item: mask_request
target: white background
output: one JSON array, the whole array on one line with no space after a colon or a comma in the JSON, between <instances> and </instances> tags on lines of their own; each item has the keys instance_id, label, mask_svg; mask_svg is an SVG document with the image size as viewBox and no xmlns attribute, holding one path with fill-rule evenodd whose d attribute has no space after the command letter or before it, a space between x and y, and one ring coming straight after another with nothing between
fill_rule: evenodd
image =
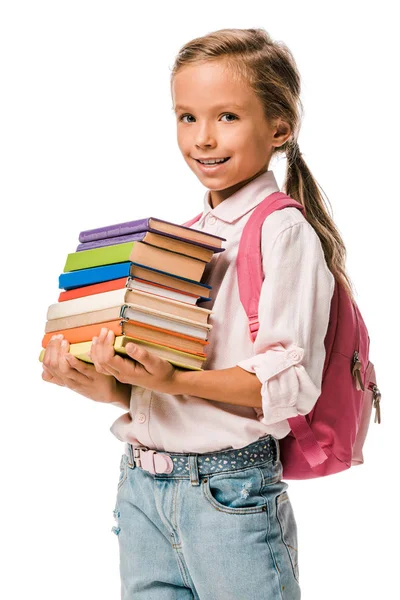
<instances>
[{"instance_id":1,"label":"white background","mask_svg":"<svg viewBox=\"0 0 400 600\"><path fill-rule=\"evenodd\" d=\"M118 538L111 532L122 445L108 430L122 410L95 403L68 390L43 382L38 358L48 305L58 301L58 281L67 253L75 251L80 230L153 215L181 223L202 211L203 187L184 162L177 145L169 79L174 58L181 45L195 37L223 27L264 27L274 39L284 41L293 52L302 77L302 99L306 110L298 140L304 157L331 203L334 218L348 250L347 267L356 289L356 298L371 338L370 355L382 394L382 424L372 422L364 451L365 463L340 474L311 481L289 481L289 491L298 524L300 579L303 600L394 598L398 586L398 422L400 417L398 383L398 282L399 234L398 141L399 137L398 46L394 3L336 2L331 5L319 2L140 3L79 0L22 2L14 0L0 8L1 111L1 227L2 331L1 390L2 556L1 596L9 600L32 597L48 600L119 599ZM282 186L287 159L270 165Z\"/></svg>"}]
</instances>

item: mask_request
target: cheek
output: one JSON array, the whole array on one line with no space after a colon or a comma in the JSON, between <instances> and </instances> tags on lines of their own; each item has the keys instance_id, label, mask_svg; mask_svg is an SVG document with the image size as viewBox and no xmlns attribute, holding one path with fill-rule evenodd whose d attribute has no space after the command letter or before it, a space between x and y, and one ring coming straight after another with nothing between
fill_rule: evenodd
<instances>
[{"instance_id":1,"label":"cheek","mask_svg":"<svg viewBox=\"0 0 400 600\"><path fill-rule=\"evenodd\" d=\"M186 155L190 153L191 146L187 136L178 131L177 134L177 140L178 146L182 154L186 157Z\"/></svg>"},{"instance_id":2,"label":"cheek","mask_svg":"<svg viewBox=\"0 0 400 600\"><path fill-rule=\"evenodd\" d=\"M268 147L269 147L267 134L263 135L259 130L254 136L253 141L253 146L255 153L256 151L258 155L264 155L268 153Z\"/></svg>"}]
</instances>

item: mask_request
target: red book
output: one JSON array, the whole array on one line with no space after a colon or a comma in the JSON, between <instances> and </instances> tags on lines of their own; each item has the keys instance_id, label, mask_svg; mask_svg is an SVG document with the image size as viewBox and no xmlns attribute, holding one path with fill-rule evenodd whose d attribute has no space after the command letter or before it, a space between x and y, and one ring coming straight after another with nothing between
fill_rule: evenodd
<instances>
[{"instance_id":1,"label":"red book","mask_svg":"<svg viewBox=\"0 0 400 600\"><path fill-rule=\"evenodd\" d=\"M87 296L115 290L126 287L127 277L116 279L107 281L80 287L70 290L61 292L59 295L58 302L60 302ZM157 295L168 297L174 299L174 295L162 293L165 290L169 290L174 293L187 298L188 303L195 305L197 301L201 296L183 291L151 281L147 281L137 277L132 277L129 279L145 284L149 284L158 290Z\"/></svg>"},{"instance_id":2,"label":"red book","mask_svg":"<svg viewBox=\"0 0 400 600\"><path fill-rule=\"evenodd\" d=\"M58 299L59 302L65 301L82 297L97 294L104 292L120 289L125 287L127 279L125 276L124 278L116 279L94 284L76 288L71 290L61 292Z\"/></svg>"}]
</instances>

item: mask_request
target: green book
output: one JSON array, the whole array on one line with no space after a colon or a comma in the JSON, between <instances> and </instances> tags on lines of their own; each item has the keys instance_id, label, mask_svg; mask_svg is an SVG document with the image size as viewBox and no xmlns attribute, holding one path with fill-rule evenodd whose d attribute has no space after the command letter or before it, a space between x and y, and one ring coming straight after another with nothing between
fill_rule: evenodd
<instances>
[{"instance_id":1,"label":"green book","mask_svg":"<svg viewBox=\"0 0 400 600\"><path fill-rule=\"evenodd\" d=\"M133 249L137 242L136 241L106 246L68 254L64 269L64 272L69 272L82 269L122 262L129 261Z\"/></svg>"},{"instance_id":2,"label":"green book","mask_svg":"<svg viewBox=\"0 0 400 600\"><path fill-rule=\"evenodd\" d=\"M138 241L131 241L125 243L110 245L68 254L64 269L64 273L106 265L125 262L129 261L153 268L162 270L178 276L198 281L200 281L204 271L206 263L200 260L146 243Z\"/></svg>"}]
</instances>

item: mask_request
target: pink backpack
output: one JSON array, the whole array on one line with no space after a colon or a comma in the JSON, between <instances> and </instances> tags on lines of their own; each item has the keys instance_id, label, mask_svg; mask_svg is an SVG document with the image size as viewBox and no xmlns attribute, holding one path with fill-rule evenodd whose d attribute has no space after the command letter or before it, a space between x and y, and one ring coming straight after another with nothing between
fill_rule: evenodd
<instances>
[{"instance_id":1,"label":"pink backpack","mask_svg":"<svg viewBox=\"0 0 400 600\"><path fill-rule=\"evenodd\" d=\"M368 430L373 406L375 410L375 422L381 423L380 404L381 394L377 386L374 364L369 359L369 335L357 305L351 301L341 284L336 283L331 303L330 317L325 342L326 356L323 371L321 393L311 412L306 415L300 415L288 419L291 430L287 436L279 440L282 466L284 479L309 479L337 473L364 462L362 451ZM254 209L243 230L238 250L237 265L240 298L248 317L251 340L255 340L259 326L258 317L258 306L263 277L261 246L262 224L269 214L286 207L295 207L304 212L304 207L298 202L281 192L274 192L268 196ZM189 227L201 217L201 213L183 225Z\"/></svg>"}]
</instances>

